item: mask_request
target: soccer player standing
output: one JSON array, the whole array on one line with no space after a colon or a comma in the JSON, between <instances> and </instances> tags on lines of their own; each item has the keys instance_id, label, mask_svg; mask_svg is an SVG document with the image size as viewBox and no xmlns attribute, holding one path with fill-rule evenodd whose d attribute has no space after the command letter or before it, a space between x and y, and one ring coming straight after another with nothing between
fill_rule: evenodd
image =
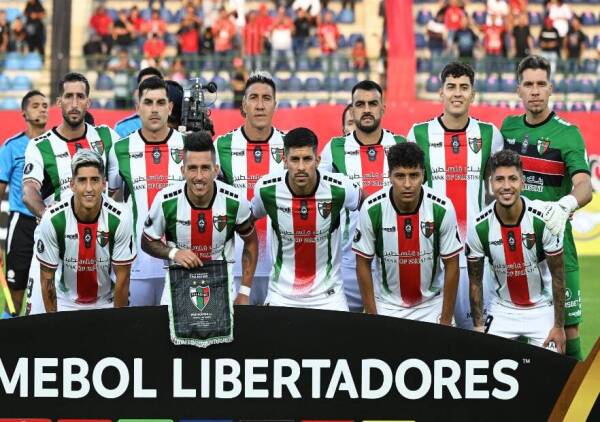
<instances>
[{"instance_id":1,"label":"soccer player standing","mask_svg":"<svg viewBox=\"0 0 600 422\"><path fill-rule=\"evenodd\" d=\"M24 293L27 283L28 275L33 253L33 237L36 225L35 218L23 203L22 196L22 183L25 151L30 139L35 138L43 133L48 119L48 100L40 91L31 90L22 98L21 108L27 127L26 131L20 133L6 140L0 150L0 198L4 196L8 184L9 188L9 198L10 216L8 224L8 233L6 241L6 272L8 284L15 309L20 312ZM2 260L3 252L0 246L0 260Z\"/></svg>"},{"instance_id":2,"label":"soccer player standing","mask_svg":"<svg viewBox=\"0 0 600 422\"><path fill-rule=\"evenodd\" d=\"M359 223L354 236L353 250L357 255L357 275L366 312L447 325L452 323L459 276L459 254L463 249L458 235L455 212L452 203L445 197L433 192L431 188L424 186L424 153L418 146L412 143L403 143L390 147L387 157L391 187L382 189L367 198L360 211ZM374 284L372 272L372 261L376 256L379 278ZM438 275L443 260L444 276L443 287Z\"/></svg>"},{"instance_id":3,"label":"soccer player standing","mask_svg":"<svg viewBox=\"0 0 600 422\"><path fill-rule=\"evenodd\" d=\"M167 95L167 86L164 80L154 77L145 79L138 87L138 98L137 111L142 123L142 127L114 144L109 157L110 168L109 189L112 191L120 189L124 183L124 198L132 207L136 241L139 249L143 230L143 224L154 199L161 189L179 183L183 178L181 170L183 155L183 135L168 126L167 122L173 106ZM163 262L140 251L132 268L130 287L130 305L135 306L158 305L163 291L165 270Z\"/></svg>"},{"instance_id":4,"label":"soccer player standing","mask_svg":"<svg viewBox=\"0 0 600 422\"><path fill-rule=\"evenodd\" d=\"M283 169L283 133L275 128L272 122L276 106L276 86L270 75L265 72L253 72L246 82L242 104L242 114L245 120L243 125L233 131L218 137L215 142L218 162L225 182L242 191L248 201L253 198L255 185L259 178L269 173ZM257 221L256 227L259 243L259 255L251 299L252 304L264 304L270 271L272 267L269 250L270 241L268 237L266 221ZM241 262L241 242L237 241L236 247L234 272L237 286L242 273Z\"/></svg>"},{"instance_id":5,"label":"soccer player standing","mask_svg":"<svg viewBox=\"0 0 600 422\"><path fill-rule=\"evenodd\" d=\"M203 132L196 132L188 135L184 141L183 172L185 180L176 185L162 189L156 196L145 223L142 247L146 253L157 258L170 260L186 268L195 268L202 265L202 260L224 260L231 264L234 257L234 234L237 233L243 241L242 264L243 274L239 291L235 301L236 304L248 304L258 253L258 242L250 211L250 205L241 191L215 179L220 169L216 163L215 150L210 134ZM229 283L232 287L233 278L232 265L228 264ZM166 288L160 303L166 303L167 294ZM166 244L162 239L164 235Z\"/></svg>"},{"instance_id":6,"label":"soccer player standing","mask_svg":"<svg viewBox=\"0 0 600 422\"><path fill-rule=\"evenodd\" d=\"M386 155L389 148L397 143L407 141L404 137L395 135L381 127L381 121L384 115L385 107L382 88L375 82L368 80L364 80L355 85L352 90L352 103L349 110L355 125L355 131L346 132L345 136L332 138L323 148L320 169L324 171L341 173L360 186L366 196L370 195L384 187L389 186L389 182ZM351 250L352 238L358 219L358 212L348 214L344 214L342 273L345 293L351 310L359 312L363 309L360 290L357 283L355 254Z\"/></svg>"},{"instance_id":7,"label":"soccer player standing","mask_svg":"<svg viewBox=\"0 0 600 422\"><path fill-rule=\"evenodd\" d=\"M340 273L341 237L340 229L343 209L353 211L359 208L361 197L360 189L345 176L317 170L320 160L317 154L317 136L307 128L298 128L289 132L284 139L284 158L286 171L273 173L263 177L257 182L252 203L252 214L257 220L269 215L272 240L271 257L274 264L270 276L269 289L265 304L277 306L287 306L348 311L348 306L342 288Z\"/></svg>"},{"instance_id":8,"label":"soccer player standing","mask_svg":"<svg viewBox=\"0 0 600 422\"><path fill-rule=\"evenodd\" d=\"M48 206L71 195L70 182L72 176L71 167L72 156L80 149L90 149L101 155L105 168L108 154L118 136L112 129L103 125L95 127L85 123L84 119L90 104L90 86L86 78L78 73L68 73L59 83L59 96L56 103L62 110L62 123L29 142L25 154L25 163L23 171L23 202L35 217L40 219ZM31 263L28 291L29 306L28 313L44 312L39 282L39 267L35 259Z\"/></svg>"},{"instance_id":9,"label":"soccer player standing","mask_svg":"<svg viewBox=\"0 0 600 422\"><path fill-rule=\"evenodd\" d=\"M565 292L562 234L554 235L543 220L543 214L547 204L538 200L530 200L521 196L525 182L521 161L518 154L509 150L502 150L491 157L491 186L496 200L473 220L469 231L466 252L468 262L474 330L484 331L482 285L484 257L488 258L493 270L497 284L488 311L488 333L512 339L526 338L529 343L543 347L549 346L552 341L559 353L564 353L565 347L564 314Z\"/></svg>"},{"instance_id":10,"label":"soccer player standing","mask_svg":"<svg viewBox=\"0 0 600 422\"><path fill-rule=\"evenodd\" d=\"M439 93L444 110L442 115L426 122L413 125L407 137L409 142L416 142L425 153L425 170L427 186L433 189L437 194L446 196L451 200L455 208L460 237L465 242L468 222L485 207L485 171L490 155L503 148L502 136L493 124L479 121L469 116L469 108L474 99L474 71L469 65L457 62L452 62L445 66L441 73L442 86ZM469 299L469 283L467 271L467 263L463 253L459 259L461 270L455 310L455 322L459 328L472 328ZM484 298L487 304L489 285L489 280L485 276Z\"/></svg>"},{"instance_id":11,"label":"soccer player standing","mask_svg":"<svg viewBox=\"0 0 600 422\"><path fill-rule=\"evenodd\" d=\"M103 158L98 154L86 149L81 149L75 154L71 163L72 177L70 184L73 195L49 208L42 218L36 243L36 254L40 264L42 293L46 312L91 309L127 306L130 266L136 254L130 210L125 205L114 202L105 195L106 179ZM115 275L114 287L111 278L111 269Z\"/></svg>"},{"instance_id":12,"label":"soccer player standing","mask_svg":"<svg viewBox=\"0 0 600 422\"><path fill-rule=\"evenodd\" d=\"M544 216L548 226L556 234L564 230L564 261L566 285L565 322L566 342L566 354L578 359L582 359L579 335L579 324L582 318L577 254L571 228L571 224L567 221L571 213L589 203L592 198L592 189L590 173L585 144L578 128L557 116L548 106L549 98L552 92L550 64L544 58L537 56L528 56L520 62L517 71L518 84L517 91L526 111L524 115L510 116L504 120L501 131L504 138L505 148L515 151L521 156L525 181L523 195L530 199L537 199L545 201L556 201Z\"/></svg>"}]
</instances>

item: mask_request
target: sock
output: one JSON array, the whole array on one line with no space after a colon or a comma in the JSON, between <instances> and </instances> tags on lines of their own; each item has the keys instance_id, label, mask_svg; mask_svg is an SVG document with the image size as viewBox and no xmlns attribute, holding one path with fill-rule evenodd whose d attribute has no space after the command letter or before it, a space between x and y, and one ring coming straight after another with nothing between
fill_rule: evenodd
<instances>
[{"instance_id":1,"label":"sock","mask_svg":"<svg viewBox=\"0 0 600 422\"><path fill-rule=\"evenodd\" d=\"M580 337L578 337L571 339L567 339L566 344L566 355L570 356L577 359L578 360L583 360L583 358L581 350L581 346Z\"/></svg>"}]
</instances>

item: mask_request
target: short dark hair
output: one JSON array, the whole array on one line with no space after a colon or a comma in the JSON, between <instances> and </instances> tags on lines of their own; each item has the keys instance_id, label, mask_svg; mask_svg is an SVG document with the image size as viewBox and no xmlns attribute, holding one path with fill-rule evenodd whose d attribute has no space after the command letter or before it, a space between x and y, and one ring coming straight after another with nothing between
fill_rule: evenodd
<instances>
[{"instance_id":1,"label":"short dark hair","mask_svg":"<svg viewBox=\"0 0 600 422\"><path fill-rule=\"evenodd\" d=\"M517 82L520 84L522 81L522 76L524 71L528 69L540 69L546 71L548 80L550 80L551 76L551 66L547 59L537 55L529 55L521 60L518 65L517 70Z\"/></svg>"},{"instance_id":2,"label":"short dark hair","mask_svg":"<svg viewBox=\"0 0 600 422\"><path fill-rule=\"evenodd\" d=\"M62 80L59 81L58 86L58 96L62 96L64 92L64 87L65 83L74 82L80 82L84 83L85 87L85 93L87 98L90 93L90 86L89 82L85 76L79 73L74 72L70 72L65 75Z\"/></svg>"},{"instance_id":3,"label":"short dark hair","mask_svg":"<svg viewBox=\"0 0 600 422\"><path fill-rule=\"evenodd\" d=\"M356 90L361 90L370 91L374 90L378 91L380 95L383 95L383 91L381 86L377 83L371 80L363 80L354 85L351 92L351 96L353 96Z\"/></svg>"},{"instance_id":4,"label":"short dark hair","mask_svg":"<svg viewBox=\"0 0 600 422\"><path fill-rule=\"evenodd\" d=\"M283 141L285 154L287 154L290 148L306 147L307 146L311 147L316 154L318 143L318 139L316 135L312 130L303 127L299 127L291 130L285 135Z\"/></svg>"},{"instance_id":5,"label":"short dark hair","mask_svg":"<svg viewBox=\"0 0 600 422\"><path fill-rule=\"evenodd\" d=\"M145 90L153 90L164 89L166 93L168 93L168 89L166 84L164 80L160 78L156 77L151 77L144 80L138 87L138 96L141 100L142 95Z\"/></svg>"},{"instance_id":6,"label":"short dark hair","mask_svg":"<svg viewBox=\"0 0 600 422\"><path fill-rule=\"evenodd\" d=\"M139 71L137 78L137 85L139 85L142 79L146 76L150 75L155 76L160 79L164 79L162 72L158 69L154 67L147 67Z\"/></svg>"},{"instance_id":7,"label":"short dark hair","mask_svg":"<svg viewBox=\"0 0 600 422\"><path fill-rule=\"evenodd\" d=\"M206 131L198 131L196 132L192 132L186 135L184 139L184 158L185 156L185 152L191 151L192 152L210 152L212 157L213 163L216 163L216 153L212 138L210 133Z\"/></svg>"},{"instance_id":8,"label":"short dark hair","mask_svg":"<svg viewBox=\"0 0 600 422\"><path fill-rule=\"evenodd\" d=\"M35 96L40 96L45 97L45 96L41 91L37 90L30 90L30 91L26 93L21 102L21 110L25 112L25 110L29 104L31 98Z\"/></svg>"},{"instance_id":9,"label":"short dark hair","mask_svg":"<svg viewBox=\"0 0 600 422\"><path fill-rule=\"evenodd\" d=\"M169 80L164 80L167 88L167 94L169 101L173 103L173 107L171 112L168 118L168 123L175 126L180 126L181 122L182 104L184 93L183 87L179 83L175 81Z\"/></svg>"},{"instance_id":10,"label":"short dark hair","mask_svg":"<svg viewBox=\"0 0 600 422\"><path fill-rule=\"evenodd\" d=\"M490 159L490 168L492 173L496 171L497 168L502 167L515 167L522 174L522 162L519 154L511 150L505 149L494 153Z\"/></svg>"},{"instance_id":11,"label":"short dark hair","mask_svg":"<svg viewBox=\"0 0 600 422\"><path fill-rule=\"evenodd\" d=\"M262 71L256 71L251 73L246 81L244 89L244 96L245 96L249 88L253 85L257 83L261 83L269 85L273 91L273 96L276 97L276 86L274 81L272 77L268 72Z\"/></svg>"},{"instance_id":12,"label":"short dark hair","mask_svg":"<svg viewBox=\"0 0 600 422\"><path fill-rule=\"evenodd\" d=\"M475 75L473 68L469 64L456 61L454 61L447 64L443 69L440 77L442 85L449 76L456 78L463 76L467 76L472 86L474 85Z\"/></svg>"},{"instance_id":13,"label":"short dark hair","mask_svg":"<svg viewBox=\"0 0 600 422\"><path fill-rule=\"evenodd\" d=\"M346 114L352 107L352 103L346 105L342 114L342 129L345 129L346 119Z\"/></svg>"},{"instance_id":14,"label":"short dark hair","mask_svg":"<svg viewBox=\"0 0 600 422\"><path fill-rule=\"evenodd\" d=\"M410 142L404 142L391 146L387 153L388 168L390 173L397 167L412 168L419 168L424 170L424 152L416 143Z\"/></svg>"}]
</instances>

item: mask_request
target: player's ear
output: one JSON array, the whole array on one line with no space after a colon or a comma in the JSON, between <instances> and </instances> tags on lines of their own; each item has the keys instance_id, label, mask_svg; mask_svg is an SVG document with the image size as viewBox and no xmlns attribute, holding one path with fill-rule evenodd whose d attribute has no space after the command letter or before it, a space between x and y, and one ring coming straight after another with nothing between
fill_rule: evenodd
<instances>
[{"instance_id":1,"label":"player's ear","mask_svg":"<svg viewBox=\"0 0 600 422\"><path fill-rule=\"evenodd\" d=\"M170 115L173 109L173 103L174 102L170 101L168 103L169 116Z\"/></svg>"}]
</instances>

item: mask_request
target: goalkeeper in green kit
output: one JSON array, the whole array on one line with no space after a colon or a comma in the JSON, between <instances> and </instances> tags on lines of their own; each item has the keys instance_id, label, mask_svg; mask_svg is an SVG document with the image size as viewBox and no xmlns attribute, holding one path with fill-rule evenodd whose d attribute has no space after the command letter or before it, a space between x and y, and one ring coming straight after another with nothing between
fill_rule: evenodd
<instances>
[{"instance_id":1,"label":"goalkeeper in green kit","mask_svg":"<svg viewBox=\"0 0 600 422\"><path fill-rule=\"evenodd\" d=\"M552 202L546 209L543 217L548 228L556 235L564 230L564 259L566 286L565 312L566 354L582 360L579 333L579 324L582 318L579 279L579 270L576 250L569 218L573 212L589 203L592 198L592 190L589 166L584 141L578 128L562 119L549 109L548 102L552 91L550 63L540 56L528 56L520 62L517 71L518 86L517 91L526 111L524 115L510 116L504 120L501 130L504 140L505 148L515 151L521 155L525 180L525 187L522 193L527 198Z\"/></svg>"}]
</instances>

